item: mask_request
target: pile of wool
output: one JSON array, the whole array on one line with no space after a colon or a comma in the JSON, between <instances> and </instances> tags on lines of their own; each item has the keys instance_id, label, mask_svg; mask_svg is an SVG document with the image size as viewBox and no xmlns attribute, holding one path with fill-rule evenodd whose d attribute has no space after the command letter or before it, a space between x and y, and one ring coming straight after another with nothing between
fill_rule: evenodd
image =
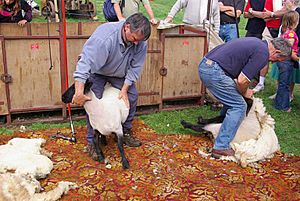
<instances>
[{"instance_id":1,"label":"pile of wool","mask_svg":"<svg viewBox=\"0 0 300 201\"><path fill-rule=\"evenodd\" d=\"M46 151L40 147L45 143L45 140L40 138L36 139L14 138L4 145L0 145L0 200L42 200L53 201L58 200L61 196L69 191L69 189L73 189L77 187L76 183L60 181L58 186L54 189L52 191L40 193L41 189L40 182L36 179L45 178L49 174L53 168L53 163L48 157L49 153L45 155Z\"/></svg>"}]
</instances>

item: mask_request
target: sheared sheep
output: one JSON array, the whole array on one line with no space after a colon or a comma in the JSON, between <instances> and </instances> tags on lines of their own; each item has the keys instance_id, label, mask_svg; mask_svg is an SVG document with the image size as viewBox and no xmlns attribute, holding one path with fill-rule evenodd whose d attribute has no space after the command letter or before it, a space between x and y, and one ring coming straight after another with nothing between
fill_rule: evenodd
<instances>
[{"instance_id":1,"label":"sheared sheep","mask_svg":"<svg viewBox=\"0 0 300 201\"><path fill-rule=\"evenodd\" d=\"M255 162L269 158L272 158L274 153L280 149L277 137L274 130L275 121L266 111L266 110L261 99L257 98L253 98L253 104L248 114L244 119L241 124L232 142L231 141L231 146L235 152L235 157L225 157L227 158L240 163L242 167L246 167L250 163ZM181 122L184 127L192 129L199 132L209 131L215 139L217 136L222 122L224 118L219 116L211 119L204 119L200 116L198 120L198 125L194 125L184 121Z\"/></svg>"},{"instance_id":2,"label":"sheared sheep","mask_svg":"<svg viewBox=\"0 0 300 201\"><path fill-rule=\"evenodd\" d=\"M84 106L85 110L88 114L90 123L95 132L94 137L94 146L100 162L103 162L105 158L103 153L99 145L99 140L101 140L101 144L106 145L106 136L115 133L118 139L118 148L120 152L122 160L122 165L124 169L129 169L129 163L126 157L124 152L123 139L123 132L122 125L126 120L129 113L129 108L127 108L123 100L118 98L120 90L112 86L108 83L105 85L103 95L101 99L98 99L93 92L89 89L91 85L88 81L85 86L85 94L90 97L92 97L90 101L85 102ZM62 99L64 103L70 103L75 92L74 84L63 94Z\"/></svg>"},{"instance_id":3,"label":"sheared sheep","mask_svg":"<svg viewBox=\"0 0 300 201\"><path fill-rule=\"evenodd\" d=\"M58 187L49 192L39 193L41 189L40 185L37 179L46 177L51 171L53 167L52 161L46 156L42 154L43 152L41 145L45 143L45 140L40 138L36 139L14 138L5 145L0 145L0 200L44 200L51 201L58 200L63 194L68 192L68 190L76 187L76 184L69 182L60 182Z\"/></svg>"}]
</instances>

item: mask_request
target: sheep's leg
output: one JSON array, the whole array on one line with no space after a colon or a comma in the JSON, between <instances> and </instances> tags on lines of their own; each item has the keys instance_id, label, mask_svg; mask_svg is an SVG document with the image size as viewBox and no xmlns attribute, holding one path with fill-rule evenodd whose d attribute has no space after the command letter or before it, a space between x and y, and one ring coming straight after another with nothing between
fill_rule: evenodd
<instances>
[{"instance_id":1,"label":"sheep's leg","mask_svg":"<svg viewBox=\"0 0 300 201\"><path fill-rule=\"evenodd\" d=\"M180 122L184 128L188 128L198 132L202 132L207 131L203 129L203 125L198 124L196 125L189 123L183 120L180 121L182 122Z\"/></svg>"},{"instance_id":2,"label":"sheep's leg","mask_svg":"<svg viewBox=\"0 0 300 201\"><path fill-rule=\"evenodd\" d=\"M122 162L123 169L128 169L129 167L129 163L125 155L123 141L123 134L117 134L118 140L118 148L120 152L122 160L121 162Z\"/></svg>"},{"instance_id":3,"label":"sheep's leg","mask_svg":"<svg viewBox=\"0 0 300 201\"><path fill-rule=\"evenodd\" d=\"M103 145L107 145L107 143L106 136L102 134L97 130L95 130L95 135L99 135L100 139L100 144Z\"/></svg>"},{"instance_id":4,"label":"sheep's leg","mask_svg":"<svg viewBox=\"0 0 300 201\"><path fill-rule=\"evenodd\" d=\"M100 135L100 144L104 145L108 145L107 144L106 136L99 133Z\"/></svg>"},{"instance_id":5,"label":"sheep's leg","mask_svg":"<svg viewBox=\"0 0 300 201\"><path fill-rule=\"evenodd\" d=\"M226 116L219 116L212 118L208 119L204 119L201 115L199 118L198 116L198 122L196 123L200 124L204 125L203 126L207 124L216 123L222 123L225 117Z\"/></svg>"},{"instance_id":6,"label":"sheep's leg","mask_svg":"<svg viewBox=\"0 0 300 201\"><path fill-rule=\"evenodd\" d=\"M98 158L99 162L103 162L105 158L101 148L100 149L99 142L99 137L101 134L97 131L95 130L93 141L95 150Z\"/></svg>"}]
</instances>

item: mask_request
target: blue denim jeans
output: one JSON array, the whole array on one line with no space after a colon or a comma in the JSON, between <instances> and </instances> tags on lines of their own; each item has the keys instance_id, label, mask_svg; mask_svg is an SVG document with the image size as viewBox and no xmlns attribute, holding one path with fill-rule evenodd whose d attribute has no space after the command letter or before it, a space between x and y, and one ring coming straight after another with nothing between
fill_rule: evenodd
<instances>
[{"instance_id":1,"label":"blue denim jeans","mask_svg":"<svg viewBox=\"0 0 300 201\"><path fill-rule=\"evenodd\" d=\"M220 38L224 41L227 42L238 37L237 36L236 24L223 24L225 25L220 25L220 29L219 34Z\"/></svg>"},{"instance_id":2,"label":"blue denim jeans","mask_svg":"<svg viewBox=\"0 0 300 201\"><path fill-rule=\"evenodd\" d=\"M246 103L244 99L237 89L236 84L232 78L226 75L220 66L216 62L212 62L204 57L199 66L199 76L202 81L206 87L224 106L221 111L221 115L225 117L222 124L214 145L214 149L225 150L230 148L230 142L233 140L240 125L245 116L247 107Z\"/></svg>"},{"instance_id":3,"label":"blue denim jeans","mask_svg":"<svg viewBox=\"0 0 300 201\"><path fill-rule=\"evenodd\" d=\"M107 82L111 83L112 86L116 88L121 89L124 83L124 78L110 77L97 74L91 74L90 78L89 78L93 83L91 89L95 94L97 98L101 99L103 94L104 87L106 83ZM137 105L138 96L138 92L136 88L134 82L129 88L128 93L128 97L130 105L129 114L126 120L123 124L123 130L127 130L132 128L132 121L133 121ZM87 114L87 131L88 129L87 136L87 142L89 143L93 143L94 132L93 129L90 124L89 119Z\"/></svg>"},{"instance_id":4,"label":"blue denim jeans","mask_svg":"<svg viewBox=\"0 0 300 201\"><path fill-rule=\"evenodd\" d=\"M290 103L289 99L290 95L290 87L292 79L293 70L294 64L294 62L290 60L286 60L288 61L278 62L277 63L277 64L279 72L278 85L277 94L275 98L275 103L274 107L279 110L288 110L290 107Z\"/></svg>"}]
</instances>

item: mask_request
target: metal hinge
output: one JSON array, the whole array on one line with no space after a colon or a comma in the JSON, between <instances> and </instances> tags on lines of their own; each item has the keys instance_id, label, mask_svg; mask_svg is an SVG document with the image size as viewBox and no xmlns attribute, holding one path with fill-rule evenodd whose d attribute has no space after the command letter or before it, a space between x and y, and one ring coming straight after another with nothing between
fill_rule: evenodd
<instances>
[{"instance_id":1,"label":"metal hinge","mask_svg":"<svg viewBox=\"0 0 300 201\"><path fill-rule=\"evenodd\" d=\"M0 79L6 84L13 82L12 81L12 76L8 74L1 74L1 75Z\"/></svg>"}]
</instances>

